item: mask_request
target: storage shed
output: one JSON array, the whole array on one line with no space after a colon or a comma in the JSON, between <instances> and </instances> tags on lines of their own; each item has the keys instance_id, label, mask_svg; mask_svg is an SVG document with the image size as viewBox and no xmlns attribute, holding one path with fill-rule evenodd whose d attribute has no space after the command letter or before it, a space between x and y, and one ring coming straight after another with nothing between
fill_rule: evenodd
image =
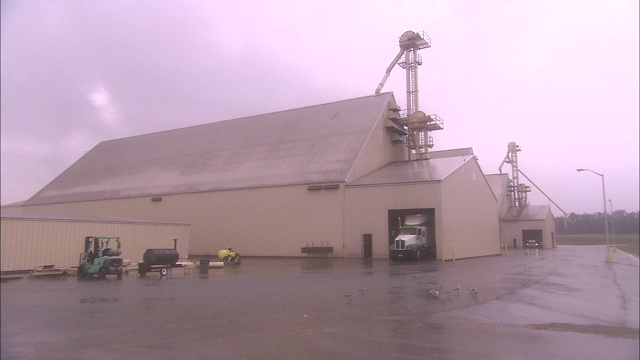
<instances>
[{"instance_id":1,"label":"storage shed","mask_svg":"<svg viewBox=\"0 0 640 360\"><path fill-rule=\"evenodd\" d=\"M545 205L530 205L522 208L514 207L510 207L502 218L502 234L503 242L510 247L517 248L523 248L527 246L528 241L534 241L541 248L553 248L556 246L555 241L555 223L549 206Z\"/></svg>"},{"instance_id":2,"label":"storage shed","mask_svg":"<svg viewBox=\"0 0 640 360\"><path fill-rule=\"evenodd\" d=\"M527 247L527 240L534 240L538 244L540 248L553 248L556 246L555 241L555 224L550 206L546 205L535 205L513 206L512 194L508 190L510 180L507 174L492 174L486 176L489 183L499 202L500 234L501 242L502 246L506 246L514 249Z\"/></svg>"},{"instance_id":3,"label":"storage shed","mask_svg":"<svg viewBox=\"0 0 640 360\"><path fill-rule=\"evenodd\" d=\"M189 225L125 220L120 219L76 218L7 214L3 213L1 217L0 234L1 272L31 270L38 266L50 264L60 268L78 267L80 254L83 250L85 236L120 236L122 256L133 264L142 260L143 253L149 248L174 248L173 239L177 239L177 249L186 258L189 251Z\"/></svg>"}]
</instances>

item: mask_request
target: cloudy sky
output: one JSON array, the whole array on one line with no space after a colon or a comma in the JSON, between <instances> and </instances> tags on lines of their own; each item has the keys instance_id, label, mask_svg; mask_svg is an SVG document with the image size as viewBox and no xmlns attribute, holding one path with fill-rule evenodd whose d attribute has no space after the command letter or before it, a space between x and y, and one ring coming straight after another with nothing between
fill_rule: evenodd
<instances>
[{"instance_id":1,"label":"cloudy sky","mask_svg":"<svg viewBox=\"0 0 640 360\"><path fill-rule=\"evenodd\" d=\"M432 133L437 150L472 146L485 173L497 173L510 141L520 145L519 164L526 175L567 212L586 213L603 211L601 177L574 169L584 167L605 175L607 195L616 210L639 211L639 12L637 0L540 0L536 1L486 0L415 0L231 1L203 0L163 1L1 0L1 203L6 204L28 199L101 141L329 102L373 94L386 69L398 51L398 37L407 30L423 31L432 38L432 47L421 51L424 62L419 69L420 109L440 116L445 120L445 130ZM393 91L400 106L406 106L404 70L396 66L382 91ZM550 204L536 188L529 197L533 204Z\"/></svg>"}]
</instances>

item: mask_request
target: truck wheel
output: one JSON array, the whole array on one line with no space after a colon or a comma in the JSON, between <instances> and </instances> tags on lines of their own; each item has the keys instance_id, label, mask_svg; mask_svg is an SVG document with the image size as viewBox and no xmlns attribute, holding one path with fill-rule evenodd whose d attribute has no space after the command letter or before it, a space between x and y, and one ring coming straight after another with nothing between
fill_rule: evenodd
<instances>
[{"instance_id":1,"label":"truck wheel","mask_svg":"<svg viewBox=\"0 0 640 360\"><path fill-rule=\"evenodd\" d=\"M161 276L166 276L168 272L167 268L162 268L160 271Z\"/></svg>"},{"instance_id":2,"label":"truck wheel","mask_svg":"<svg viewBox=\"0 0 640 360\"><path fill-rule=\"evenodd\" d=\"M77 278L85 278L89 275L88 274L85 264L82 264L78 267L77 272Z\"/></svg>"},{"instance_id":3,"label":"truck wheel","mask_svg":"<svg viewBox=\"0 0 640 360\"><path fill-rule=\"evenodd\" d=\"M98 271L98 278L101 279L105 279L107 274L106 275L106 270L104 268L100 268Z\"/></svg>"}]
</instances>

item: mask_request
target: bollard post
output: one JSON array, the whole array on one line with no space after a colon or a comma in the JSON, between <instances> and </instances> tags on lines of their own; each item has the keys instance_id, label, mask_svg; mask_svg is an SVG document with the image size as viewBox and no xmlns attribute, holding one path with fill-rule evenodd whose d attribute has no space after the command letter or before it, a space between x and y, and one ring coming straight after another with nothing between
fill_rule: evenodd
<instances>
[{"instance_id":1,"label":"bollard post","mask_svg":"<svg viewBox=\"0 0 640 360\"><path fill-rule=\"evenodd\" d=\"M445 246L443 245L441 245L441 258L442 262L445 262Z\"/></svg>"},{"instance_id":2,"label":"bollard post","mask_svg":"<svg viewBox=\"0 0 640 360\"><path fill-rule=\"evenodd\" d=\"M455 251L456 249L455 244L452 244L452 260L454 263L456 259L455 255Z\"/></svg>"}]
</instances>

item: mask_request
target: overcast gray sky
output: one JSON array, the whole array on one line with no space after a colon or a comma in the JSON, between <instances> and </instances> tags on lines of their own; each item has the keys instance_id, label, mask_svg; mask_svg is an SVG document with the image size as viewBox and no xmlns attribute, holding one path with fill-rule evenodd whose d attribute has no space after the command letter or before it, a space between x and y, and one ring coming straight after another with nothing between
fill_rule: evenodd
<instances>
[{"instance_id":1,"label":"overcast gray sky","mask_svg":"<svg viewBox=\"0 0 640 360\"><path fill-rule=\"evenodd\" d=\"M373 94L386 69L398 51L398 38L405 30L424 31L432 38L432 47L421 51L424 62L419 69L420 109L443 117L446 129L432 133L437 150L472 146L485 174L497 173L511 140L520 145L519 164L528 177L567 212L586 213L603 211L601 177L574 169L584 167L605 175L607 195L616 210L639 211L639 12L637 0L439 1L432 0L214 1L167 1L1 0L1 203L5 204L28 199L101 141L306 106ZM382 91L393 91L400 106L406 106L404 70L396 66ZM529 198L532 204L550 204L535 188Z\"/></svg>"}]
</instances>

